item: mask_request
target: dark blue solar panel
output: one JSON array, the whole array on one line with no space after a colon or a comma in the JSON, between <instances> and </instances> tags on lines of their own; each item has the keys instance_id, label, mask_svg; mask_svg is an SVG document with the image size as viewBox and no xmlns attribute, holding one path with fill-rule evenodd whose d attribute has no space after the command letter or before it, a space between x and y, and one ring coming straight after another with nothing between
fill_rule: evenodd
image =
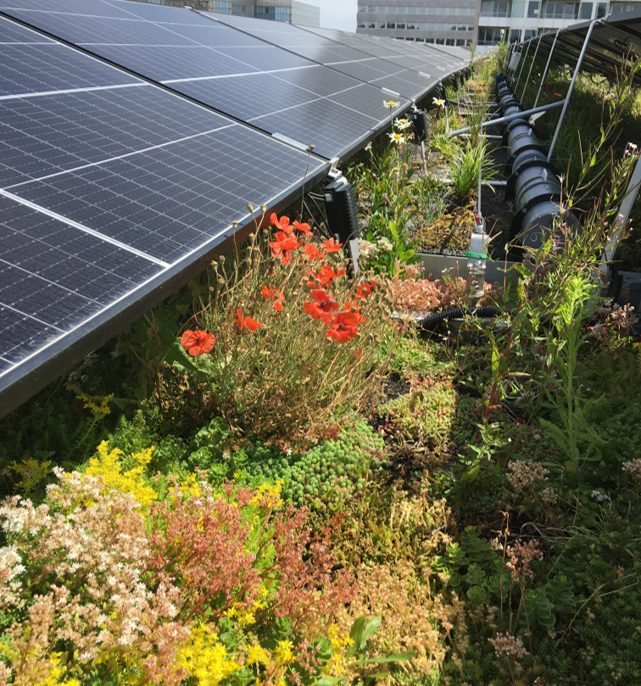
<instances>
[{"instance_id":1,"label":"dark blue solar panel","mask_svg":"<svg viewBox=\"0 0 641 686\"><path fill-rule=\"evenodd\" d=\"M99 16L114 17L123 16L123 10L119 7L120 3L115 4L104 0L44 0L5 0L2 5L3 8L20 10L25 9L41 12L59 12L83 14Z\"/></svg>"},{"instance_id":2,"label":"dark blue solar panel","mask_svg":"<svg viewBox=\"0 0 641 686\"><path fill-rule=\"evenodd\" d=\"M15 364L51 340L70 330L135 288L142 282L161 271L158 265L33 210L0 195L0 349L4 361Z\"/></svg>"},{"instance_id":3,"label":"dark blue solar panel","mask_svg":"<svg viewBox=\"0 0 641 686\"><path fill-rule=\"evenodd\" d=\"M12 190L15 194L36 204L167 262L174 262L228 228L233 220L241 220L246 214L248 201L258 206L277 195L282 189L296 185L304 178L307 165L306 155L236 124L212 134L207 134L110 162L19 186ZM313 175L322 165L318 160L309 158L309 173Z\"/></svg>"},{"instance_id":4,"label":"dark blue solar panel","mask_svg":"<svg viewBox=\"0 0 641 686\"><path fill-rule=\"evenodd\" d=\"M381 79L404 71L400 67L292 27L286 29L302 46L299 52L286 50L210 18L186 10L171 14L178 22L155 21L168 15L151 5L136 5L137 17L148 17L154 21L72 14L25 11L21 13L39 26L73 41L101 56L123 65L146 77L160 82L178 92L272 134L277 134L304 144L313 144L316 152L328 158L337 156L390 119L393 113L381 107L385 97L380 88L390 87L384 82L367 89L362 83L363 64L367 65L367 80ZM303 56L309 52L317 60L341 61L356 58L363 61L347 63L358 68L357 79L341 73L342 65L334 69L321 66ZM130 38L121 36L132 26L137 26L137 45L127 44ZM363 99L361 104L344 92L359 85ZM110 0L109 7L122 8L125 14L132 4ZM315 77L306 84L304 72L312 69ZM324 118L318 131L309 128L319 121L319 112ZM311 105L323 96L331 101ZM398 97L401 107L410 103ZM418 90L411 85L404 90ZM254 21L260 27L266 22Z\"/></svg>"},{"instance_id":5,"label":"dark blue solar panel","mask_svg":"<svg viewBox=\"0 0 641 686\"><path fill-rule=\"evenodd\" d=\"M222 108L246 121L258 116L305 103L318 98L317 94L292 85L285 88L283 82L269 74L253 74L230 78L212 79L189 81L172 84L174 88L200 101Z\"/></svg>"},{"instance_id":6,"label":"dark blue solar panel","mask_svg":"<svg viewBox=\"0 0 641 686\"><path fill-rule=\"evenodd\" d=\"M90 163L94 163L227 125L228 120L153 87L141 83L137 87L50 95L46 97L18 98L0 101L0 187L5 187ZM153 113L153 126L149 126L151 113Z\"/></svg>"},{"instance_id":7,"label":"dark blue solar panel","mask_svg":"<svg viewBox=\"0 0 641 686\"><path fill-rule=\"evenodd\" d=\"M3 27L0 26L0 61L0 96L79 88L100 87L136 82L133 77L113 69L96 60L90 59L74 50L55 43L45 43L29 46L4 43Z\"/></svg>"},{"instance_id":8,"label":"dark blue solar panel","mask_svg":"<svg viewBox=\"0 0 641 686\"><path fill-rule=\"evenodd\" d=\"M327 99L321 99L272 115L266 115L251 121L268 128L272 128L285 135L306 145L313 144L315 151L328 157L328 150L336 150L342 153L352 147L356 142L355 132L360 132L363 137L371 133L379 122L373 117L340 106Z\"/></svg>"},{"instance_id":9,"label":"dark blue solar panel","mask_svg":"<svg viewBox=\"0 0 641 686\"><path fill-rule=\"evenodd\" d=\"M30 354L44 347L47 343L61 335L62 331L46 324L39 319L30 317L23 313L9 308L0 304L0 349L4 352L0 359L0 374L7 371L14 364L19 362Z\"/></svg>"},{"instance_id":10,"label":"dark blue solar panel","mask_svg":"<svg viewBox=\"0 0 641 686\"><path fill-rule=\"evenodd\" d=\"M322 160L130 75L55 41L39 41L37 32L25 32L35 40L20 40L26 34L19 26L0 20L0 51L12 56L0 78L6 88L0 102L0 396L4 410L5 393L27 373L27 368L37 370L44 364L59 372L52 358L72 342L81 342L145 294L158 288L235 231L234 219L245 225L251 217L246 204L271 206L297 190L309 176L315 179L328 167ZM305 101L319 96L279 80L270 85L283 84ZM98 12L98 3L92 2L78 8ZM219 53L195 46L219 60ZM68 1L55 0L55 7L69 6ZM282 109L286 103L274 101Z\"/></svg>"},{"instance_id":11,"label":"dark blue solar panel","mask_svg":"<svg viewBox=\"0 0 641 686\"><path fill-rule=\"evenodd\" d=\"M162 26L124 15L120 17L96 16L81 13L77 14L49 11L40 11L7 9L3 4L2 9L12 16L36 26L41 27L58 37L79 44L97 42L132 44L142 43L161 45L180 45L186 42L184 38Z\"/></svg>"},{"instance_id":12,"label":"dark blue solar panel","mask_svg":"<svg viewBox=\"0 0 641 686\"><path fill-rule=\"evenodd\" d=\"M232 75L238 73L258 71L259 69L205 47L196 46L166 47L141 45L135 46L126 46L96 45L88 47L95 53L129 68L140 74L156 81L165 82L177 79L210 77L216 75Z\"/></svg>"},{"instance_id":13,"label":"dark blue solar panel","mask_svg":"<svg viewBox=\"0 0 641 686\"><path fill-rule=\"evenodd\" d=\"M349 89L361 84L362 83L353 78L333 70L320 65L314 65L309 68L304 69L279 72L276 77L298 87L307 89L319 95L326 96ZM377 88L370 88L374 91L378 94Z\"/></svg>"},{"instance_id":14,"label":"dark blue solar panel","mask_svg":"<svg viewBox=\"0 0 641 686\"><path fill-rule=\"evenodd\" d=\"M160 267L150 261L101 240L4 197L0 197L0 215L3 219L0 228L0 272L9 265L101 305L106 305L137 286L141 282L159 272ZM4 305L17 305L4 299ZM49 316L46 312L40 315L44 320ZM47 320L51 324L57 325L57 321Z\"/></svg>"},{"instance_id":15,"label":"dark blue solar panel","mask_svg":"<svg viewBox=\"0 0 641 686\"><path fill-rule=\"evenodd\" d=\"M42 43L51 42L49 39L36 32L18 25L0 17L0 31L3 43Z\"/></svg>"},{"instance_id":16,"label":"dark blue solar panel","mask_svg":"<svg viewBox=\"0 0 641 686\"><path fill-rule=\"evenodd\" d=\"M437 79L430 80L419 74L417 69L408 69L376 54L380 53L401 57L407 54L400 48L395 52L396 45L386 44L383 50L371 49L367 52L357 41L345 40L338 41L301 28L276 22L252 20L243 17L209 14L216 20L257 36L273 44L282 46L317 63L327 66L333 70L379 87L391 90L404 98L412 99L422 96Z\"/></svg>"},{"instance_id":17,"label":"dark blue solar panel","mask_svg":"<svg viewBox=\"0 0 641 686\"><path fill-rule=\"evenodd\" d=\"M102 3L110 5L113 10L117 10L119 14L126 15L130 17L139 17L149 21L170 23L174 25L187 24L202 25L202 18L199 13L195 11L185 12L183 7L177 7L165 6L153 3L128 2L124 3L119 0L101 0ZM185 5L189 5L186 1Z\"/></svg>"},{"instance_id":18,"label":"dark blue solar panel","mask_svg":"<svg viewBox=\"0 0 641 686\"><path fill-rule=\"evenodd\" d=\"M401 98L394 101L399 104L390 110L389 104L391 101L390 96L368 85L363 84L336 94L332 95L331 99L353 109L364 113L375 118L380 121L385 119L390 113L394 115L398 110L407 108L409 103Z\"/></svg>"},{"instance_id":19,"label":"dark blue solar panel","mask_svg":"<svg viewBox=\"0 0 641 686\"><path fill-rule=\"evenodd\" d=\"M175 33L182 36L190 41L195 41L201 44L217 48L234 47L241 47L245 46L252 47L265 45L254 37L239 31L232 30L228 27L205 18L199 14L194 15L199 19L200 25L191 24L187 25L180 23L162 24Z\"/></svg>"}]
</instances>

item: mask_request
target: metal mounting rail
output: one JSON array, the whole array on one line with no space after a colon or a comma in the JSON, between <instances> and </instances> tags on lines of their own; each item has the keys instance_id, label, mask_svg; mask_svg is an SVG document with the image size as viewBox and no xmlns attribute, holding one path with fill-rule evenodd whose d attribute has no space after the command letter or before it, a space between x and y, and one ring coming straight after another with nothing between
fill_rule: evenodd
<instances>
[{"instance_id":1,"label":"metal mounting rail","mask_svg":"<svg viewBox=\"0 0 641 686\"><path fill-rule=\"evenodd\" d=\"M504 124L513 120L526 118L532 115L545 112L561 107L565 104L566 99L558 101L509 115L481 123L480 128L485 129L492 126ZM474 127L466 127L447 133L450 137L463 135L470 132Z\"/></svg>"}]
</instances>

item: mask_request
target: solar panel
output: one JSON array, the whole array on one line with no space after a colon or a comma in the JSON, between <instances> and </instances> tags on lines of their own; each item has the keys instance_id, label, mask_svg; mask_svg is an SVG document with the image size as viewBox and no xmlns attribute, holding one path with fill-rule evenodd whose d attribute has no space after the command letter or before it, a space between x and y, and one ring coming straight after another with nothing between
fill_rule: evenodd
<instances>
[{"instance_id":1,"label":"solar panel","mask_svg":"<svg viewBox=\"0 0 641 686\"><path fill-rule=\"evenodd\" d=\"M220 15L204 12L204 14L224 23L256 36L275 45L281 46L325 66L354 78L391 91L400 97L418 99L434 86L438 79L431 79L431 75L420 74L416 69L408 69L387 59L388 55L405 56L402 50L395 51L393 46L386 46L383 56L364 51L360 45L345 41L340 42L322 35L315 31L278 22L260 21L232 15Z\"/></svg>"},{"instance_id":2,"label":"solar panel","mask_svg":"<svg viewBox=\"0 0 641 686\"><path fill-rule=\"evenodd\" d=\"M231 123L201 108L192 106L175 97L169 97L157 89L138 82L138 88L118 88L60 93L53 93L46 97L16 97L0 101L0 186L5 187L68 170L166 143ZM150 126L150 112L155 112L154 125Z\"/></svg>"},{"instance_id":3,"label":"solar panel","mask_svg":"<svg viewBox=\"0 0 641 686\"><path fill-rule=\"evenodd\" d=\"M160 286L186 272L220 242L251 220L247 203L272 205L328 170L327 162L53 41L38 41L38 33L25 32L36 39L23 42L23 29L4 18L0 22L0 48L6 40L23 53L15 83L31 83L40 68L29 57L33 49L49 43L77 62L85 79L99 78L103 86L85 88L72 81L56 91L45 83L46 91L6 93L0 101L0 408L2 412L32 391L34 377L46 379L43 370L59 371L58 355L81 354L113 334L112 318L134 310L143 296L158 292Z\"/></svg>"},{"instance_id":4,"label":"solar panel","mask_svg":"<svg viewBox=\"0 0 641 686\"><path fill-rule=\"evenodd\" d=\"M333 45L333 53L326 46L318 48L335 61L354 56L369 63L365 80L377 80L374 86L362 86L363 68L339 65L333 69L322 66L300 54L265 41L198 13L186 10L167 13L165 8L152 5L103 0L107 11L99 17L100 7L93 5L90 13L72 0L64 12L65 0L57 0L56 11L4 7L5 11L150 79L271 134L313 146L316 153L330 159L344 156L359 141L386 126L392 117L411 103L398 96L398 106L392 112L384 106L386 95L382 89L417 90L417 86L397 78L403 69L390 63L373 66L377 58ZM321 112L324 126L317 130L303 123L306 116L317 122ZM306 73L314 68L315 81L302 86ZM358 111L356 95L369 104L366 112ZM421 89L427 88L423 78L414 74ZM297 71L303 72L293 80L287 77ZM314 91L314 85L322 82L322 90ZM116 10L121 10L121 16L113 16ZM11 5L13 0L5 0L4 5ZM351 70L356 78L347 78Z\"/></svg>"},{"instance_id":5,"label":"solar panel","mask_svg":"<svg viewBox=\"0 0 641 686\"><path fill-rule=\"evenodd\" d=\"M166 263L172 263L207 241L214 227L228 227L232 220L240 220L247 214L246 204L250 201L258 205L281 185L285 187L304 178L306 156L291 148L274 149L276 142L260 133L232 124L214 131L176 141L169 144L40 180L25 183L11 189L15 195L79 223L87 224L105 236L141 250ZM310 164L317 168L319 163L314 159Z\"/></svg>"},{"instance_id":6,"label":"solar panel","mask_svg":"<svg viewBox=\"0 0 641 686\"><path fill-rule=\"evenodd\" d=\"M470 53L461 48L446 46L435 46L399 40L391 41L364 34L356 34L338 30L313 27L304 27L305 31L315 35L323 36L340 44L347 45L370 55L381 57L387 62L401 66L407 69L427 73L439 79L469 64Z\"/></svg>"}]
</instances>

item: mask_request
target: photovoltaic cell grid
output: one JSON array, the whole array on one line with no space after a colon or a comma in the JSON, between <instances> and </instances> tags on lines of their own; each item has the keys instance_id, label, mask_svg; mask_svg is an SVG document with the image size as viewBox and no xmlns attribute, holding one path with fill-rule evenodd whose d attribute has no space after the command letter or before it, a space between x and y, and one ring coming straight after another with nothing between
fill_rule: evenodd
<instances>
[{"instance_id":1,"label":"photovoltaic cell grid","mask_svg":"<svg viewBox=\"0 0 641 686\"><path fill-rule=\"evenodd\" d=\"M6 20L0 18L0 50L8 44L18 52L11 80L0 74L0 100L0 393L20 378L22 367L31 357L45 361L50 350L91 327L139 291L159 286L169 273L179 270L234 231L233 220L248 223L247 202L271 204L326 168L325 162L254 130ZM48 83L43 91L23 88L41 72L39 63L30 58L33 48L47 48L53 66L58 59L79 66L60 81L53 69L55 89ZM85 85L100 82L99 88Z\"/></svg>"},{"instance_id":2,"label":"photovoltaic cell grid","mask_svg":"<svg viewBox=\"0 0 641 686\"><path fill-rule=\"evenodd\" d=\"M360 46L326 37L313 31L279 22L259 21L237 16L210 14L206 12L204 14L230 26L235 27L337 71L380 88L384 88L405 98L418 99L434 86L439 79L426 72L422 73L414 68L409 69L390 61L389 57L403 57L405 53L393 44L378 55L363 51Z\"/></svg>"},{"instance_id":3,"label":"photovoltaic cell grid","mask_svg":"<svg viewBox=\"0 0 641 686\"><path fill-rule=\"evenodd\" d=\"M328 29L313 27L304 27L304 30L340 43L345 44L371 55L381 57L388 61L408 69L428 73L432 76L440 78L457 70L469 63L469 53L461 48L445 46L439 47L398 40L392 41L362 34L356 34L333 29Z\"/></svg>"},{"instance_id":4,"label":"photovoltaic cell grid","mask_svg":"<svg viewBox=\"0 0 641 686\"><path fill-rule=\"evenodd\" d=\"M385 84L367 85L362 80L385 77L387 85L398 86L398 74L408 71L391 63L382 64L384 69L371 67L377 58L296 29L301 42L316 38L334 60L354 60L354 78L322 65L307 56L288 50L196 12L153 5L104 0L86 5L75 0L63 0L43 9L28 3L15 7L11 0L5 0L0 5L5 12L100 56L118 63L147 78L267 132L309 146L318 154L330 159L343 156L359 142L372 137L376 131L386 126L394 115L409 106L409 100L397 97L398 106L391 111L384 106L386 96L382 89ZM427 78L414 74L422 91L428 87ZM365 79L357 78L364 68ZM418 91L413 83L407 90Z\"/></svg>"}]
</instances>

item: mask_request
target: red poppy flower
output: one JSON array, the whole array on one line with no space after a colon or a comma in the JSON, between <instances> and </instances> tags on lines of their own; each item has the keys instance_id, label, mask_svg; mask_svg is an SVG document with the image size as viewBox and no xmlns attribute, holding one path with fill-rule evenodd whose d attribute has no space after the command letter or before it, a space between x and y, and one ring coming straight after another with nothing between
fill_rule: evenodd
<instances>
[{"instance_id":1,"label":"red poppy flower","mask_svg":"<svg viewBox=\"0 0 641 686\"><path fill-rule=\"evenodd\" d=\"M347 342L356 336L358 332L358 327L365 319L358 310L354 309L351 304L346 303L344 310L332 316L329 323L329 327L327 333L328 338L335 340L340 343Z\"/></svg>"},{"instance_id":2,"label":"red poppy flower","mask_svg":"<svg viewBox=\"0 0 641 686\"><path fill-rule=\"evenodd\" d=\"M276 311L283 311L284 309L283 303L284 301L284 296L281 291L274 302L273 306Z\"/></svg>"},{"instance_id":3,"label":"red poppy flower","mask_svg":"<svg viewBox=\"0 0 641 686\"><path fill-rule=\"evenodd\" d=\"M306 236L311 237L312 235L311 228L308 223L301 223L295 220L293 223L294 228Z\"/></svg>"},{"instance_id":4,"label":"red poppy flower","mask_svg":"<svg viewBox=\"0 0 641 686\"><path fill-rule=\"evenodd\" d=\"M334 270L330 265L324 264L317 273L310 272L309 277L323 286L331 286L333 281L346 273L345 269ZM307 285L310 287L317 285L311 280Z\"/></svg>"},{"instance_id":5,"label":"red poppy flower","mask_svg":"<svg viewBox=\"0 0 641 686\"><path fill-rule=\"evenodd\" d=\"M356 298L363 299L370 295L377 285L375 281L367 281L358 285L356 293Z\"/></svg>"},{"instance_id":6,"label":"red poppy flower","mask_svg":"<svg viewBox=\"0 0 641 686\"><path fill-rule=\"evenodd\" d=\"M258 329L264 326L264 325L251 317L243 315L242 309L238 308L236 311L236 320L237 326L241 329L245 329L251 332L255 332Z\"/></svg>"},{"instance_id":7,"label":"red poppy flower","mask_svg":"<svg viewBox=\"0 0 641 686\"><path fill-rule=\"evenodd\" d=\"M277 289L270 288L264 284L261 288L261 295L265 298L274 300L273 306L276 311L283 311L284 296L283 292Z\"/></svg>"},{"instance_id":8,"label":"red poppy flower","mask_svg":"<svg viewBox=\"0 0 641 686\"><path fill-rule=\"evenodd\" d=\"M269 243L273 257L278 259L289 258L286 263L288 263L291 259L288 253L298 248L298 242L296 238L282 231L278 231L275 236L275 241Z\"/></svg>"},{"instance_id":9,"label":"red poppy flower","mask_svg":"<svg viewBox=\"0 0 641 686\"><path fill-rule=\"evenodd\" d=\"M336 242L334 238L329 238L331 239L326 240L322 245L326 253L330 253L339 252L342 250L342 246L340 243Z\"/></svg>"},{"instance_id":10,"label":"red poppy flower","mask_svg":"<svg viewBox=\"0 0 641 686\"><path fill-rule=\"evenodd\" d=\"M285 216L278 217L275 212L270 215L270 221L273 226L279 229L284 232L288 235L292 235L293 231L293 227L290 225L290 221L289 217Z\"/></svg>"},{"instance_id":11,"label":"red poppy flower","mask_svg":"<svg viewBox=\"0 0 641 686\"><path fill-rule=\"evenodd\" d=\"M323 253L315 244L307 243L302 246L302 248L306 256L310 260L317 260L323 258Z\"/></svg>"},{"instance_id":12,"label":"red poppy flower","mask_svg":"<svg viewBox=\"0 0 641 686\"><path fill-rule=\"evenodd\" d=\"M339 308L338 302L329 294L323 289L313 289L310 294L316 302L305 302L302 309L314 319L319 319L328 325L331 318L331 312Z\"/></svg>"},{"instance_id":13,"label":"red poppy flower","mask_svg":"<svg viewBox=\"0 0 641 686\"><path fill-rule=\"evenodd\" d=\"M345 343L349 341L357 335L357 330L353 328L340 324L332 325L328 329L326 334L328 338L332 339L340 343Z\"/></svg>"},{"instance_id":14,"label":"red poppy flower","mask_svg":"<svg viewBox=\"0 0 641 686\"><path fill-rule=\"evenodd\" d=\"M196 357L209 352L213 349L216 341L214 334L201 330L186 330L182 335L180 340L183 347L190 356Z\"/></svg>"},{"instance_id":15,"label":"red poppy flower","mask_svg":"<svg viewBox=\"0 0 641 686\"><path fill-rule=\"evenodd\" d=\"M358 310L352 308L351 304L346 304L344 310L335 314L332 319L332 326L338 325L356 329L361 323L365 321L365 317L362 316Z\"/></svg>"}]
</instances>

